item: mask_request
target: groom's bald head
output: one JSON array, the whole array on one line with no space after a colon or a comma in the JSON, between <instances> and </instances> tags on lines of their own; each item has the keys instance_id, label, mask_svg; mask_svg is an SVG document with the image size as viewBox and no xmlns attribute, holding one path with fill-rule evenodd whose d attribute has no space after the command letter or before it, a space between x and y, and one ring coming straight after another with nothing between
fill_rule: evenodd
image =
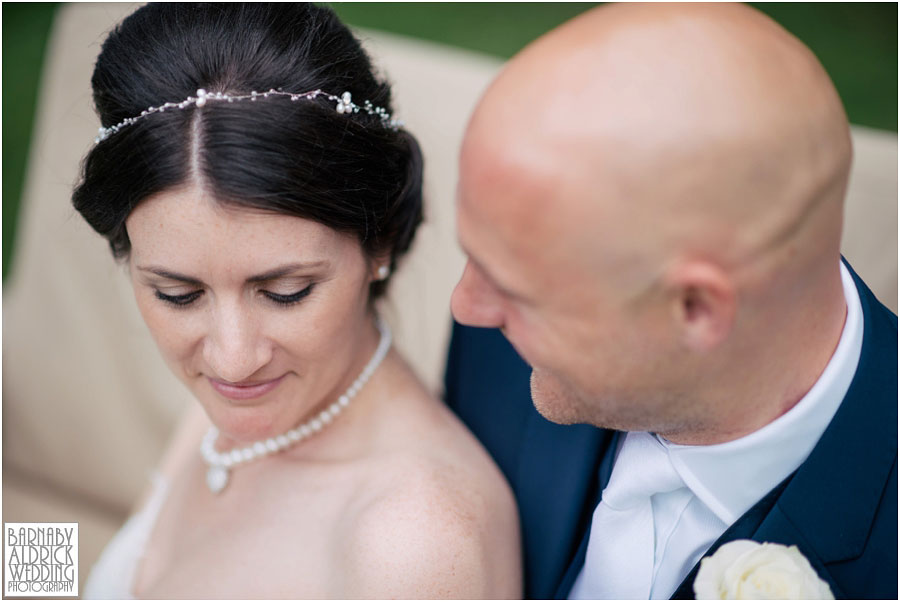
<instances>
[{"instance_id":1,"label":"groom's bald head","mask_svg":"<svg viewBox=\"0 0 900 602\"><path fill-rule=\"evenodd\" d=\"M462 322L500 327L534 368L534 401L547 416L562 421L588 421L617 428L679 431L705 428L696 410L696 377L703 373L711 386L725 386L737 363L762 346L771 328L782 328L783 317L815 298L831 299L840 294L839 249L843 197L850 165L849 131L841 103L828 77L810 51L764 15L741 4L659 5L629 4L596 8L547 35L514 58L486 93L471 120L462 151L459 196L460 241L472 260L452 300L454 312Z\"/></svg>"}]
</instances>

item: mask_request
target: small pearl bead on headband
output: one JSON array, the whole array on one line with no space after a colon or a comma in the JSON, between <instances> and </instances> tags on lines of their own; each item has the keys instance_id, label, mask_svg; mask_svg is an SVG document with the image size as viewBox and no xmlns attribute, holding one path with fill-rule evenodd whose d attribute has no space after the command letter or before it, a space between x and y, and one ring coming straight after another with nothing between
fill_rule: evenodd
<instances>
[{"instance_id":1,"label":"small pearl bead on headband","mask_svg":"<svg viewBox=\"0 0 900 602\"><path fill-rule=\"evenodd\" d=\"M259 98L267 98L271 96L284 96L289 97L291 101L304 100L312 100L321 97L337 103L336 112L340 114L350 114L364 111L379 118L383 126L396 130L403 125L400 121L391 118L390 114L383 108L375 106L367 99L361 106L352 102L351 92L345 91L339 97L328 93L319 89L301 93L292 93L274 89L261 93L254 91L247 95L231 95L220 92L210 93L201 88L197 90L196 96L189 96L181 102L167 102L162 105L151 107L143 111L137 116L129 118L108 128L100 127L94 142L99 143L123 128L134 123L151 114L163 112L167 109L183 109L191 105L202 107L210 101L216 101L233 102L246 100L255 101Z\"/></svg>"}]
</instances>

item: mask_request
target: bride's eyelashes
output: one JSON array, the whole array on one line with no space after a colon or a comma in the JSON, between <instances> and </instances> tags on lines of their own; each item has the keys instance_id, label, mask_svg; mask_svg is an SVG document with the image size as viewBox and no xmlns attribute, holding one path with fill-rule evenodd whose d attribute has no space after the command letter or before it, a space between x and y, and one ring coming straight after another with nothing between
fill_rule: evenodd
<instances>
[{"instance_id":1,"label":"bride's eyelashes","mask_svg":"<svg viewBox=\"0 0 900 602\"><path fill-rule=\"evenodd\" d=\"M188 305L201 296L203 291L200 290L180 295L167 295L158 290L155 290L155 296L166 303L179 307L183 307Z\"/></svg>"},{"instance_id":2,"label":"bride's eyelashes","mask_svg":"<svg viewBox=\"0 0 900 602\"><path fill-rule=\"evenodd\" d=\"M297 303L310 294L315 284L310 284L305 288L292 294L284 295L279 294L267 291L262 291L263 295L274 302L281 305L292 305Z\"/></svg>"},{"instance_id":3,"label":"bride's eyelashes","mask_svg":"<svg viewBox=\"0 0 900 602\"><path fill-rule=\"evenodd\" d=\"M296 304L309 295L315 284L311 284L301 290L290 294L280 294L269 291L260 291L267 299L278 305L284 306L288 306ZM179 295L168 295L158 290L155 290L155 296L160 300L167 304L180 308L186 307L190 305L202 295L204 291L198 290Z\"/></svg>"}]
</instances>

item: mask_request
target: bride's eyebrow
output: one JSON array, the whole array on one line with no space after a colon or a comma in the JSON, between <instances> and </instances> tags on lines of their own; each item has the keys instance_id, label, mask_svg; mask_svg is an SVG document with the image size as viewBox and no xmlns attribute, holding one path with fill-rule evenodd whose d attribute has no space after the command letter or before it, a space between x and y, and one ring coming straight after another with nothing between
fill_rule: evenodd
<instances>
[{"instance_id":1,"label":"bride's eyebrow","mask_svg":"<svg viewBox=\"0 0 900 602\"><path fill-rule=\"evenodd\" d=\"M313 262L301 262L286 264L260 274L252 276L247 279L248 283L262 282L272 280L292 273L296 271L314 269L328 265L328 261L317 261ZM182 274L160 267L154 266L136 266L138 270L151 273L164 278L199 286L203 284L201 280L195 277Z\"/></svg>"},{"instance_id":2,"label":"bride's eyebrow","mask_svg":"<svg viewBox=\"0 0 900 602\"><path fill-rule=\"evenodd\" d=\"M261 274L253 276L247 279L247 283L252 283L272 280L292 273L296 271L320 268L327 265L328 261L318 261L314 262L304 262L287 264Z\"/></svg>"},{"instance_id":3,"label":"bride's eyebrow","mask_svg":"<svg viewBox=\"0 0 900 602\"><path fill-rule=\"evenodd\" d=\"M152 266L136 266L139 271L148 272L164 278L195 285L202 285L202 283L199 279L173 272L164 268Z\"/></svg>"}]
</instances>

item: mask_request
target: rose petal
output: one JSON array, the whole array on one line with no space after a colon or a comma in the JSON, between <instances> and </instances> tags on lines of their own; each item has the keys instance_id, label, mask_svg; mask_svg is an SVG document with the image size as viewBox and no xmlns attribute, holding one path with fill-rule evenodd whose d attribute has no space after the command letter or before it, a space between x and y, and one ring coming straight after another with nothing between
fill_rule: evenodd
<instances>
[{"instance_id":1,"label":"rose petal","mask_svg":"<svg viewBox=\"0 0 900 602\"><path fill-rule=\"evenodd\" d=\"M760 543L748 540L736 540L720 547L713 555L702 560L694 584L695 596L699 599L835 599L828 584L819 577L808 560L797 547L771 543Z\"/></svg>"}]
</instances>

